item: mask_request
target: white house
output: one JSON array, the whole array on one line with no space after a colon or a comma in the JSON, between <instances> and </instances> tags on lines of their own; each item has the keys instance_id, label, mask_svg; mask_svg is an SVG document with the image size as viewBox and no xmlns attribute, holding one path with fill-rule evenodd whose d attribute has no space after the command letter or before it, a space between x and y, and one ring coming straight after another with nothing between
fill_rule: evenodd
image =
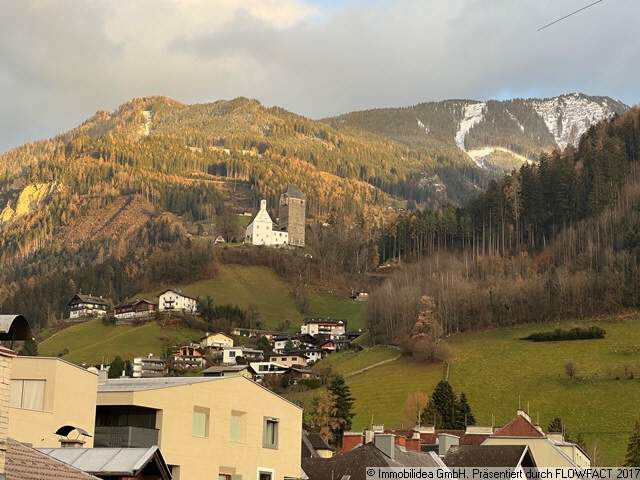
<instances>
[{"instance_id":1,"label":"white house","mask_svg":"<svg viewBox=\"0 0 640 480\"><path fill-rule=\"evenodd\" d=\"M88 317L95 316L93 317L105 316L109 307L109 301L103 298L90 295L76 294L69 302L68 304L70 312L69 317L71 319L75 319L83 317Z\"/></svg>"},{"instance_id":2,"label":"white house","mask_svg":"<svg viewBox=\"0 0 640 480\"><path fill-rule=\"evenodd\" d=\"M133 359L133 372L132 376L135 378L163 377L166 372L166 362L164 359L155 357L151 354L146 357L137 357Z\"/></svg>"},{"instance_id":3,"label":"white house","mask_svg":"<svg viewBox=\"0 0 640 480\"><path fill-rule=\"evenodd\" d=\"M278 375L286 373L289 369L288 367L272 362L253 362L249 364L251 369L254 373L255 379L260 379L269 374L278 374Z\"/></svg>"},{"instance_id":4,"label":"white house","mask_svg":"<svg viewBox=\"0 0 640 480\"><path fill-rule=\"evenodd\" d=\"M218 348L233 347L234 343L233 339L221 332L215 333L208 333L205 337L201 339L200 344L202 348Z\"/></svg>"},{"instance_id":5,"label":"white house","mask_svg":"<svg viewBox=\"0 0 640 480\"><path fill-rule=\"evenodd\" d=\"M279 246L288 244L288 233L285 231L280 231L274 228L273 222L267 210L267 205L266 200L261 200L259 211L251 223L246 227L245 242L252 245Z\"/></svg>"},{"instance_id":6,"label":"white house","mask_svg":"<svg viewBox=\"0 0 640 480\"><path fill-rule=\"evenodd\" d=\"M244 358L247 361L258 361L263 359L263 352L260 350L243 347L227 347L223 349L223 354L222 363L225 365L233 365L237 364L237 358L240 357Z\"/></svg>"},{"instance_id":7,"label":"white house","mask_svg":"<svg viewBox=\"0 0 640 480\"><path fill-rule=\"evenodd\" d=\"M159 298L158 311L177 311L194 314L197 313L197 299L172 289L168 289L161 293L158 298Z\"/></svg>"},{"instance_id":8,"label":"white house","mask_svg":"<svg viewBox=\"0 0 640 480\"><path fill-rule=\"evenodd\" d=\"M294 348L297 349L300 347L300 340L297 338L289 336L279 336L273 338L273 353L281 353L285 350L287 342L290 341Z\"/></svg>"},{"instance_id":9,"label":"white house","mask_svg":"<svg viewBox=\"0 0 640 480\"><path fill-rule=\"evenodd\" d=\"M319 334L328 335L333 338L342 336L346 334L346 322L342 320L320 319L308 319L304 323L300 328L301 334L307 334L314 336Z\"/></svg>"}]
</instances>

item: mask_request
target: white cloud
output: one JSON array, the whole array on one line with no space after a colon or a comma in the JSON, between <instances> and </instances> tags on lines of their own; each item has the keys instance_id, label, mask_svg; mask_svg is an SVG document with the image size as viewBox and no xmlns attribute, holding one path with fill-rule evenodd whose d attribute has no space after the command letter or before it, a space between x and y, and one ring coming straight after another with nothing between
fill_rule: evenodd
<instances>
[{"instance_id":1,"label":"white cloud","mask_svg":"<svg viewBox=\"0 0 640 480\"><path fill-rule=\"evenodd\" d=\"M552 1L474 0L351 0L325 7L321 1L289 0L23 0L0 0L0 151L31 139L49 136L74 126L98 109L111 109L135 96L162 94L187 102L200 102L245 95L316 117L362 108L405 104L448 98L486 98L498 95L549 95L578 90L617 97L629 103L638 101L636 82L640 69L636 61L640 47L634 20L640 17L640 3L634 0L607 1L541 33L535 28L585 3L581 0Z\"/></svg>"}]
</instances>

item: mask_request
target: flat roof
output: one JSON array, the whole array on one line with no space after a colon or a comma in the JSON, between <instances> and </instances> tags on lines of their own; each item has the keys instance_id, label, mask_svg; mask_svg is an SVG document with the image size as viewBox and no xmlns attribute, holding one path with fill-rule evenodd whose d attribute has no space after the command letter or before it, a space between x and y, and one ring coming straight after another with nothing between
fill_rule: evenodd
<instances>
[{"instance_id":1,"label":"flat roof","mask_svg":"<svg viewBox=\"0 0 640 480\"><path fill-rule=\"evenodd\" d=\"M127 378L109 379L98 384L98 393L117 392L127 392L151 390L197 384L207 382L224 380L226 377L154 377L150 378Z\"/></svg>"}]
</instances>

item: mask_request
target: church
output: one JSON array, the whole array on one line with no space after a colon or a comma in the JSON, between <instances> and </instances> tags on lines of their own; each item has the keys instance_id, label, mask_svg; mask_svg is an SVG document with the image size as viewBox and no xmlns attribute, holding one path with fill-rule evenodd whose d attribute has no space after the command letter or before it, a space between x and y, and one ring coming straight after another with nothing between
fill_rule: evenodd
<instances>
[{"instance_id":1,"label":"church","mask_svg":"<svg viewBox=\"0 0 640 480\"><path fill-rule=\"evenodd\" d=\"M253 245L276 246L290 245L303 247L305 245L306 209L306 197L296 186L289 186L286 192L281 195L279 205L279 225L275 224L268 212L266 199L261 200L259 211L253 220L246 228L245 243Z\"/></svg>"}]
</instances>

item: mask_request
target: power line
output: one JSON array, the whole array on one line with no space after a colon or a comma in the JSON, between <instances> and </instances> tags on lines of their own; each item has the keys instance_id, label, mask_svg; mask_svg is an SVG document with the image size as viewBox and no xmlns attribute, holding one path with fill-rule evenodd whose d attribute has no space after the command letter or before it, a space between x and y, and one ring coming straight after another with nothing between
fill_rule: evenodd
<instances>
[{"instance_id":1,"label":"power line","mask_svg":"<svg viewBox=\"0 0 640 480\"><path fill-rule=\"evenodd\" d=\"M577 10L568 14L563 17L553 21L537 29L538 32L547 28L568 18L572 16L598 4L604 1L605 0L598 0Z\"/></svg>"}]
</instances>

